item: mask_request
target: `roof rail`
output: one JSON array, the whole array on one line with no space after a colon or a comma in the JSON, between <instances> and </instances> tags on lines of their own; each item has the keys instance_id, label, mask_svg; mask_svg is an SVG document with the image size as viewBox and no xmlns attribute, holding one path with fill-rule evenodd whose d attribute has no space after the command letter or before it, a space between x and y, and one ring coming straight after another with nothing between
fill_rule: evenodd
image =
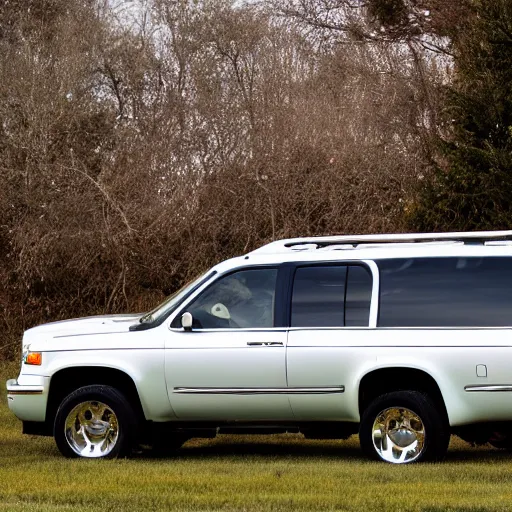
<instances>
[{"instance_id":1,"label":"roof rail","mask_svg":"<svg viewBox=\"0 0 512 512\"><path fill-rule=\"evenodd\" d=\"M275 241L265 245L249 253L250 255L283 252L289 250L296 250L294 251L321 249L329 246L338 245L352 246L353 249L359 245L370 244L445 242L453 241L474 244L483 244L487 241L512 240L512 230L504 230L500 231L451 232L447 233L413 233L391 234L363 235L346 235L319 237L297 238L287 239Z\"/></svg>"}]
</instances>

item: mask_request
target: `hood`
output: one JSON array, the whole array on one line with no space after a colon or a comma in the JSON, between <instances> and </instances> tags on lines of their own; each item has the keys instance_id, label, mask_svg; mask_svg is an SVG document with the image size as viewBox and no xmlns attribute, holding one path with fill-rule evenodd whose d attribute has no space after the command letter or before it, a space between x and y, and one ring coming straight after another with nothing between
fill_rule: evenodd
<instances>
[{"instance_id":1,"label":"hood","mask_svg":"<svg viewBox=\"0 0 512 512\"><path fill-rule=\"evenodd\" d=\"M24 344L26 344L44 339L70 336L100 334L129 332L129 327L137 322L142 315L140 314L129 314L127 315L110 315L89 317L55 322L40 325L27 330L24 335Z\"/></svg>"}]
</instances>

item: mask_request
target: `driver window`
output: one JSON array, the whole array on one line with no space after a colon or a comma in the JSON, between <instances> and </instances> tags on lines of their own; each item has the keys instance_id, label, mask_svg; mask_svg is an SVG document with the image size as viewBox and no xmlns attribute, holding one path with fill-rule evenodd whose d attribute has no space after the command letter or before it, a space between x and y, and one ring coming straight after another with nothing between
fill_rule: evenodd
<instances>
[{"instance_id":1,"label":"driver window","mask_svg":"<svg viewBox=\"0 0 512 512\"><path fill-rule=\"evenodd\" d=\"M205 329L228 328L269 328L274 326L274 302L277 273L277 269L261 268L263 269L242 270L221 278L214 283L185 309L193 315L193 328Z\"/></svg>"}]
</instances>

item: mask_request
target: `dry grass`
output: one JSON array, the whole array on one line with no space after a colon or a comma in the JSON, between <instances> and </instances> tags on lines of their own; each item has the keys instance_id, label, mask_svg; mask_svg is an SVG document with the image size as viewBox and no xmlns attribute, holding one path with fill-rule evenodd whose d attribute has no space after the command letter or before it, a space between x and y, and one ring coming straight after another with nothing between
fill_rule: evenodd
<instances>
[{"instance_id":1,"label":"dry grass","mask_svg":"<svg viewBox=\"0 0 512 512\"><path fill-rule=\"evenodd\" d=\"M141 454L129 460L105 461L68 460L60 456L52 439L22 436L19 422L7 410L5 395L5 379L16 374L16 365L0 365L0 511L91 510L235 510L258 511L285 510L445 511L503 511L512 509L512 479L511 456L488 447L472 448L456 439L452 441L446 462L439 464L423 464L400 467L370 462L361 456L356 437L344 442L330 441L306 441L300 436L220 436L214 440L191 440L175 457L156 460Z\"/></svg>"}]
</instances>

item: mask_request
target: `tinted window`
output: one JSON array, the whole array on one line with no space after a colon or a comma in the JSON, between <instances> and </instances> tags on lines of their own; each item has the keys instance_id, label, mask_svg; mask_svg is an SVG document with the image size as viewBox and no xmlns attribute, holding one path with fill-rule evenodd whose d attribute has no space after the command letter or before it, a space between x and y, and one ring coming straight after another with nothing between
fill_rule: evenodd
<instances>
[{"instance_id":1,"label":"tinted window","mask_svg":"<svg viewBox=\"0 0 512 512\"><path fill-rule=\"evenodd\" d=\"M268 328L273 327L274 300L277 275L277 269L261 268L263 269L246 270L235 272L216 281L197 298L185 309L193 315L193 327L206 329L217 328ZM173 327L181 326L179 317L174 323Z\"/></svg>"},{"instance_id":2,"label":"tinted window","mask_svg":"<svg viewBox=\"0 0 512 512\"><path fill-rule=\"evenodd\" d=\"M512 258L418 258L418 259L384 260L377 262L380 270L380 300L378 325L386 327L405 326L439 326L512 326Z\"/></svg>"},{"instance_id":3,"label":"tinted window","mask_svg":"<svg viewBox=\"0 0 512 512\"><path fill-rule=\"evenodd\" d=\"M344 326L344 314L345 286L347 270L347 266L315 266L297 268L294 279L292 299L291 322L291 327L323 327Z\"/></svg>"},{"instance_id":4,"label":"tinted window","mask_svg":"<svg viewBox=\"0 0 512 512\"><path fill-rule=\"evenodd\" d=\"M366 267L360 266L348 266L347 287L345 305L345 326L369 326L369 319L372 285L372 277L370 271Z\"/></svg>"}]
</instances>

